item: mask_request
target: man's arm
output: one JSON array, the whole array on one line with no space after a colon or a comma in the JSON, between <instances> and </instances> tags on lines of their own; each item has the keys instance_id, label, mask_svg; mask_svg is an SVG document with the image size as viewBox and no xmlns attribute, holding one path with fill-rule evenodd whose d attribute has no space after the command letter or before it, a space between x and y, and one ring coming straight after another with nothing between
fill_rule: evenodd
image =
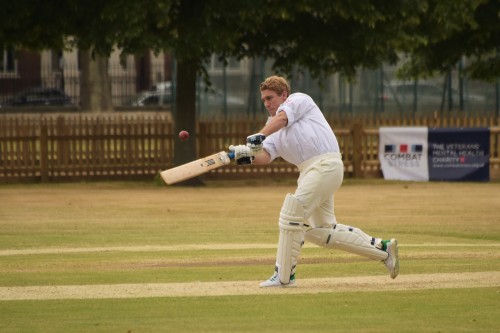
<instances>
[{"instance_id":1,"label":"man's arm","mask_svg":"<svg viewBox=\"0 0 500 333\"><path fill-rule=\"evenodd\" d=\"M276 132L285 127L288 123L288 118L285 111L281 111L266 124L259 133L265 135L266 137ZM271 156L267 151L263 149L258 153L254 155L253 165L262 165L271 163Z\"/></svg>"},{"instance_id":2,"label":"man's arm","mask_svg":"<svg viewBox=\"0 0 500 333\"><path fill-rule=\"evenodd\" d=\"M271 157L269 153L265 150L260 151L262 152L257 153L254 157L252 164L257 165L263 165L271 163Z\"/></svg>"},{"instance_id":3,"label":"man's arm","mask_svg":"<svg viewBox=\"0 0 500 333\"><path fill-rule=\"evenodd\" d=\"M282 111L279 113L268 122L259 132L260 133L266 136L266 137L278 131L286 126L288 122L288 119L285 111Z\"/></svg>"},{"instance_id":4,"label":"man's arm","mask_svg":"<svg viewBox=\"0 0 500 333\"><path fill-rule=\"evenodd\" d=\"M251 148L255 155L262 151L262 144L266 137L278 131L283 128L288 124L288 120L286 112L282 111L275 116L262 128L260 132L251 135L247 137L247 145Z\"/></svg>"},{"instance_id":5,"label":"man's arm","mask_svg":"<svg viewBox=\"0 0 500 333\"><path fill-rule=\"evenodd\" d=\"M251 164L261 165L265 164L269 164L271 161L271 157L269 153L262 149L262 143L266 137L276 132L285 127L288 123L288 118L285 111L282 111L272 118L258 133L251 135L247 137L247 145L253 152L253 158Z\"/></svg>"}]
</instances>

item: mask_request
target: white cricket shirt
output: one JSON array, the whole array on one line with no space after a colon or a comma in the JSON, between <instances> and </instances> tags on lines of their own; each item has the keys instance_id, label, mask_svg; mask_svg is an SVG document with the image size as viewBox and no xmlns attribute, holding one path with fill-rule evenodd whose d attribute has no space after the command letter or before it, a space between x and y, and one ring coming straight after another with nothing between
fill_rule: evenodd
<instances>
[{"instance_id":1,"label":"white cricket shirt","mask_svg":"<svg viewBox=\"0 0 500 333\"><path fill-rule=\"evenodd\" d=\"M320 110L311 97L302 93L293 93L287 99L278 109L276 113L286 112L288 120L287 126L267 137L263 143L263 148L271 155L271 160L280 157L297 166L306 161L314 157L327 153L340 152L338 142L333 131Z\"/></svg>"}]
</instances>

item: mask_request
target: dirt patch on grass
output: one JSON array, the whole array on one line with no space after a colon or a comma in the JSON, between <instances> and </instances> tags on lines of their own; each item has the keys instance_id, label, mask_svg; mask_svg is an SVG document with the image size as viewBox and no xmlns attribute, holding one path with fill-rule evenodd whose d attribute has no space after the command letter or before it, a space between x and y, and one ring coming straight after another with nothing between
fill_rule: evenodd
<instances>
[{"instance_id":1,"label":"dirt patch on grass","mask_svg":"<svg viewBox=\"0 0 500 333\"><path fill-rule=\"evenodd\" d=\"M298 286L294 288L259 288L258 281L201 282L183 283L165 283L98 285L52 286L0 287L0 300L39 300L62 299L94 299L127 298L174 297L190 297L213 296L288 294L306 294L344 292L396 291L434 289L500 287L500 272L475 272L473 273L453 273L402 275L393 280L386 276L373 276L303 279L298 281Z\"/></svg>"}]
</instances>

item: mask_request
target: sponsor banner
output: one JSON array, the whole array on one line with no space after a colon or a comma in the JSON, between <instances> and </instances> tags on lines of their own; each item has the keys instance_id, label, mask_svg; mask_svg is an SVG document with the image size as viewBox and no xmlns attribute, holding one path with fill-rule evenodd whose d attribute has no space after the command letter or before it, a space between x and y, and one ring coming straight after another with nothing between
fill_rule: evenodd
<instances>
[{"instance_id":1,"label":"sponsor banner","mask_svg":"<svg viewBox=\"0 0 500 333\"><path fill-rule=\"evenodd\" d=\"M489 181L490 130L486 128L467 128L463 129L457 128L429 129L425 127L380 127L379 157L384 178L391 180L403 180L422 181L433 180L456 181Z\"/></svg>"},{"instance_id":2,"label":"sponsor banner","mask_svg":"<svg viewBox=\"0 0 500 333\"><path fill-rule=\"evenodd\" d=\"M429 180L428 163L427 155L428 147L428 127L380 127L379 156L382 171L385 179L394 180L408 180L425 181Z\"/></svg>"},{"instance_id":3,"label":"sponsor banner","mask_svg":"<svg viewBox=\"0 0 500 333\"><path fill-rule=\"evenodd\" d=\"M489 181L490 130L486 128L468 128L462 129L457 128L453 129L429 129L428 138L429 180L468 181Z\"/></svg>"}]
</instances>

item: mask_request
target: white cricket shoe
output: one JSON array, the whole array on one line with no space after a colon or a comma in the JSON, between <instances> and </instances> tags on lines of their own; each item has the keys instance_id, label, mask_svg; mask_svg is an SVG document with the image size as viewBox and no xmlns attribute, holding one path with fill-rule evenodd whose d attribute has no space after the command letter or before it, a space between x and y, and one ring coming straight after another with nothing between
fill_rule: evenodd
<instances>
[{"instance_id":1,"label":"white cricket shoe","mask_svg":"<svg viewBox=\"0 0 500 333\"><path fill-rule=\"evenodd\" d=\"M392 279L394 279L398 276L399 272L398 248L398 243L396 239L391 239L389 243L387 243L387 248L386 250L388 254L388 258L384 261L384 263L388 270Z\"/></svg>"},{"instance_id":2,"label":"white cricket shoe","mask_svg":"<svg viewBox=\"0 0 500 333\"><path fill-rule=\"evenodd\" d=\"M261 288L272 287L296 287L297 285L296 286L295 274L290 275L290 282L287 284L283 284L280 280L277 273L275 272L273 276L272 276L267 280L259 284Z\"/></svg>"}]
</instances>

